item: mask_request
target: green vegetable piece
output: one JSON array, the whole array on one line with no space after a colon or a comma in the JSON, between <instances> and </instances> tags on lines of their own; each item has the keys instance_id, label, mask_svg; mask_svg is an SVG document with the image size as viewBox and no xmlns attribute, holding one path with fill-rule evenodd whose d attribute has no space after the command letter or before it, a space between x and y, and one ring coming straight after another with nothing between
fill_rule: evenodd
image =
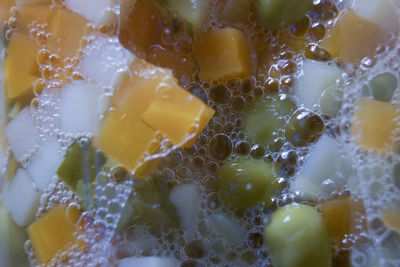
<instances>
[{"instance_id":1,"label":"green vegetable piece","mask_svg":"<svg viewBox=\"0 0 400 267\"><path fill-rule=\"evenodd\" d=\"M130 225L145 225L149 227L154 231L159 231L163 228L171 228L179 226L179 216L173 204L169 201L168 197L171 187L163 177L154 177L147 181L139 180L135 180L134 190L126 203L121 216L118 226L118 231L125 231Z\"/></svg>"},{"instance_id":2,"label":"green vegetable piece","mask_svg":"<svg viewBox=\"0 0 400 267\"><path fill-rule=\"evenodd\" d=\"M314 113L306 109L300 109L295 113L289 121L285 129L285 136L286 140L290 142L294 145L298 147L302 147L307 146L317 141L320 137L324 129L324 123L321 117Z\"/></svg>"},{"instance_id":3,"label":"green vegetable piece","mask_svg":"<svg viewBox=\"0 0 400 267\"><path fill-rule=\"evenodd\" d=\"M257 160L245 158L242 158L230 161L221 166L218 172L218 190L220 198L224 200L236 208L241 209L245 209L256 205L262 202L269 203L271 198L280 188L280 184L275 179L272 170L272 165L262 160Z\"/></svg>"},{"instance_id":4,"label":"green vegetable piece","mask_svg":"<svg viewBox=\"0 0 400 267\"><path fill-rule=\"evenodd\" d=\"M370 86L372 93L373 99L378 100L386 102L390 102L393 96L394 92L394 91L397 87L398 83L397 78L391 73L387 72L385 73L379 74L373 78L370 82Z\"/></svg>"},{"instance_id":5,"label":"green vegetable piece","mask_svg":"<svg viewBox=\"0 0 400 267\"><path fill-rule=\"evenodd\" d=\"M342 105L343 94L341 90L336 86L331 86L326 89L323 93L320 100L320 106L321 112L325 115L329 116L333 116L337 114L337 113L340 109Z\"/></svg>"},{"instance_id":6,"label":"green vegetable piece","mask_svg":"<svg viewBox=\"0 0 400 267\"><path fill-rule=\"evenodd\" d=\"M205 22L208 16L209 10L209 0L157 0L160 4L175 13L186 22L189 31L193 32L202 26Z\"/></svg>"},{"instance_id":7,"label":"green vegetable piece","mask_svg":"<svg viewBox=\"0 0 400 267\"><path fill-rule=\"evenodd\" d=\"M272 259L273 266L280 267L327 267L331 266L331 258L328 232L319 213L312 207L307 205L294 203L280 208L274 212L269 223L264 230L264 240Z\"/></svg>"},{"instance_id":8,"label":"green vegetable piece","mask_svg":"<svg viewBox=\"0 0 400 267\"><path fill-rule=\"evenodd\" d=\"M313 5L313 0L255 0L255 12L258 19L266 28L273 30L279 29L297 21L300 18L306 15L307 12L310 11Z\"/></svg>"},{"instance_id":9,"label":"green vegetable piece","mask_svg":"<svg viewBox=\"0 0 400 267\"><path fill-rule=\"evenodd\" d=\"M246 109L245 118L245 131L247 135L250 139L258 144L262 145L266 145L273 144L274 140L278 137L278 131L284 128L285 122L283 116L289 115L296 109L296 105L287 99L283 100L259 99Z\"/></svg>"},{"instance_id":10,"label":"green vegetable piece","mask_svg":"<svg viewBox=\"0 0 400 267\"><path fill-rule=\"evenodd\" d=\"M2 263L2 266L29 266L28 258L25 252L25 241L29 238L24 228L18 226L13 220L5 207L0 203L0 263Z\"/></svg>"},{"instance_id":11,"label":"green vegetable piece","mask_svg":"<svg viewBox=\"0 0 400 267\"><path fill-rule=\"evenodd\" d=\"M67 184L71 187L72 190L76 191L78 183L81 179L85 183L91 183L94 179L96 175L101 169L104 164L105 160L104 156L100 153L95 150L91 143L81 145L75 141L71 146L67 152L64 160L57 171L57 175Z\"/></svg>"}]
</instances>

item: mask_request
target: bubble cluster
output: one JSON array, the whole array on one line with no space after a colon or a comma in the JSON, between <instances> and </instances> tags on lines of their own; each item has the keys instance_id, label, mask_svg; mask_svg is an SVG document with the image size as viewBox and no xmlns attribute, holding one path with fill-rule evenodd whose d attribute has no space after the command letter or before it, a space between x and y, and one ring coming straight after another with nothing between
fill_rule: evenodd
<instances>
[{"instance_id":1,"label":"bubble cluster","mask_svg":"<svg viewBox=\"0 0 400 267\"><path fill-rule=\"evenodd\" d=\"M80 205L84 202L86 210L80 219L84 226L77 236L85 245L81 247L77 245L58 255L50 264L54 266L107 266L115 263L118 259L136 256L164 256L173 257L179 261L182 267L219 265L240 266L272 266L263 238L263 228L273 211L292 202L298 201L297 196L288 190L292 178L302 166L313 146L323 133L333 136L340 142L346 164L337 172L342 179L322 181L321 188L333 196L349 192L364 201L368 231L363 237L368 236L368 244L359 245L349 254L353 266L364 266L376 262L390 266L399 266L400 258L390 250L400 246L400 237L386 228L380 218L381 211L393 203L399 203L398 196L400 192L400 129L396 133L393 152L383 155L359 150L350 129L355 99L366 94L365 85L371 87L371 79L378 73L388 74L392 80L399 80L400 68L398 61L400 46L396 43L395 48L379 47L376 58L364 58L360 67L349 65L340 66L345 73L337 84L343 94L343 102L337 113L329 117L304 109L291 99L291 89L297 78L301 76L301 61L305 58L334 63L328 52L318 47L318 42L323 39L347 1L316 1L315 6L308 15L286 29L276 33L268 32L255 23L237 24L254 43L254 50L267 50L267 54L258 59L257 74L249 78L208 83L200 80L196 73L186 73L177 68L175 62L172 67L180 85L216 110L215 115L191 148L176 148L167 140L163 140L159 151L147 159L160 158L160 164L152 178L159 176L170 185L193 183L198 187L201 197L201 206L198 222L190 239L182 228L168 228L156 231L146 224L134 225L124 232L118 231L118 223L130 196L134 192L135 184L129 171L120 166L105 169L96 176L93 188L87 185L85 189L85 200L81 200L62 182L52 183L41 198L37 218L58 204ZM41 76L33 87L35 97L31 104L37 132L43 142L54 137L65 150L75 141L88 142L92 135L74 135L61 131L60 110L60 91L55 89L72 80L86 79L78 70L82 54L102 50L102 44L94 41L93 36L100 33L108 41L115 44L119 41L114 35L117 29L104 27L98 29L92 25L87 26L86 35L81 41L81 52L74 58L62 58L46 49L46 42L51 35L46 24L33 23L30 28L30 36L41 48L36 56ZM267 201L247 210L236 210L225 203L218 195L219 169L225 162L243 157L272 164L277 181L281 186L278 194ZM258 99L265 99L264 106L279 126L273 130L268 143L260 143L246 131L246 113ZM164 46L180 55L175 61L193 62L193 56L188 48L193 40L183 38L171 39L171 28L167 27L163 29L162 42ZM396 84L389 93L382 96L388 103L399 105L400 91ZM163 65L161 52L155 47L143 56L155 64ZM18 10L14 8L7 23L6 38L17 25ZM219 29L225 25L212 17L204 28L211 30ZM31 245L27 240L26 251L32 265L37 265ZM115 89L105 85L102 89L102 97L110 97ZM229 225L231 233L227 234L218 225L219 220ZM344 242L355 243L356 237L349 236ZM374 90L369 88L367 97L374 97ZM249 21L254 22L254 14L249 14ZM63 5L62 1L53 1L55 5ZM28 162L31 155L27 155L24 161Z\"/></svg>"}]
</instances>

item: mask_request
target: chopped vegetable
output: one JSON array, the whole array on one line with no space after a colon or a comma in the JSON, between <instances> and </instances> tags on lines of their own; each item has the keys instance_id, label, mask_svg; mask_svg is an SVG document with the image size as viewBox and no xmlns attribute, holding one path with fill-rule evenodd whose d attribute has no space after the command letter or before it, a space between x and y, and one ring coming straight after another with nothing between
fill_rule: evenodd
<instances>
[{"instance_id":1,"label":"chopped vegetable","mask_svg":"<svg viewBox=\"0 0 400 267\"><path fill-rule=\"evenodd\" d=\"M125 258L121 260L118 261L118 267L129 267L133 266L150 267L176 267L178 263L176 261L174 258L159 257L153 256L149 256L147 257L137 257Z\"/></svg>"},{"instance_id":2,"label":"chopped vegetable","mask_svg":"<svg viewBox=\"0 0 400 267\"><path fill-rule=\"evenodd\" d=\"M394 91L397 87L398 81L397 83L397 78L392 74L388 72L380 74L379 74L374 77L369 83L370 90L372 91L372 95L375 100L378 100L386 102L390 102L392 99L394 92Z\"/></svg>"},{"instance_id":3,"label":"chopped vegetable","mask_svg":"<svg viewBox=\"0 0 400 267\"><path fill-rule=\"evenodd\" d=\"M234 28L223 28L225 29L206 32L198 37L194 45L194 50L200 70L199 74L201 78L207 81L236 78L244 78L250 76L252 72L251 52L247 38L241 30Z\"/></svg>"},{"instance_id":4,"label":"chopped vegetable","mask_svg":"<svg viewBox=\"0 0 400 267\"><path fill-rule=\"evenodd\" d=\"M191 45L187 42L186 37L179 36L183 30L181 26L173 16L172 16L154 0L126 0L120 2L121 14L120 23L119 40L123 46L138 56L158 66L169 68L174 71L191 74L193 73L195 65L194 61L188 51L185 51L185 47ZM179 40L183 46L177 52L174 40Z\"/></svg>"},{"instance_id":5,"label":"chopped vegetable","mask_svg":"<svg viewBox=\"0 0 400 267\"><path fill-rule=\"evenodd\" d=\"M27 172L21 168L17 170L17 171L12 181L8 187L3 201L4 205L11 215L16 224L20 226L26 226L33 222L35 213L39 205L39 201L40 195L33 186L29 176Z\"/></svg>"},{"instance_id":6,"label":"chopped vegetable","mask_svg":"<svg viewBox=\"0 0 400 267\"><path fill-rule=\"evenodd\" d=\"M366 230L365 209L362 200L356 200L349 196L341 197L321 202L317 207L323 218L325 224L328 230L329 236L334 248L337 252L342 249L350 249L356 245L366 241L363 235Z\"/></svg>"},{"instance_id":7,"label":"chopped vegetable","mask_svg":"<svg viewBox=\"0 0 400 267\"><path fill-rule=\"evenodd\" d=\"M6 263L12 263L16 266L27 266L29 265L27 257L24 257L25 253L24 246L25 248L25 242L27 239L27 235L24 228L18 226L12 219L10 215L3 205L0 203L0 256L1 262L6 264L8 266Z\"/></svg>"},{"instance_id":8,"label":"chopped vegetable","mask_svg":"<svg viewBox=\"0 0 400 267\"><path fill-rule=\"evenodd\" d=\"M392 104L366 98L362 98L355 103L355 110L352 121L351 133L355 137L355 141L361 150L366 150L383 151L391 145L393 136L396 128L396 119L399 115L396 106Z\"/></svg>"},{"instance_id":9,"label":"chopped vegetable","mask_svg":"<svg viewBox=\"0 0 400 267\"><path fill-rule=\"evenodd\" d=\"M331 29L330 31L322 41L319 47L328 51L333 57L354 62L360 61L363 57L372 56L375 52L376 48L380 45L385 43L385 32L377 25L370 21L366 20L350 10L342 13L335 25Z\"/></svg>"},{"instance_id":10,"label":"chopped vegetable","mask_svg":"<svg viewBox=\"0 0 400 267\"><path fill-rule=\"evenodd\" d=\"M306 15L307 12L312 9L313 4L313 0L256 0L254 8L258 19L266 28L274 30L279 29L297 21L300 18Z\"/></svg>"},{"instance_id":11,"label":"chopped vegetable","mask_svg":"<svg viewBox=\"0 0 400 267\"><path fill-rule=\"evenodd\" d=\"M271 165L261 160L257 160L242 158L241 159L229 161L220 167L218 174L218 188L219 196L234 207L240 209L245 209L256 205L260 203L269 203L271 199L280 188L279 184L274 178Z\"/></svg>"},{"instance_id":12,"label":"chopped vegetable","mask_svg":"<svg viewBox=\"0 0 400 267\"><path fill-rule=\"evenodd\" d=\"M6 126L5 131L5 135L7 139L14 156L18 161L22 160L24 156L38 144L38 138L36 132L33 118L31 112L29 108L25 108Z\"/></svg>"},{"instance_id":13,"label":"chopped vegetable","mask_svg":"<svg viewBox=\"0 0 400 267\"><path fill-rule=\"evenodd\" d=\"M204 103L198 98L186 91L176 85L167 89L160 89L165 91L157 97L143 114L143 121L154 129L158 130L164 134L165 134L172 144L184 147L189 147L193 144L200 133L208 123L215 111Z\"/></svg>"},{"instance_id":14,"label":"chopped vegetable","mask_svg":"<svg viewBox=\"0 0 400 267\"><path fill-rule=\"evenodd\" d=\"M209 0L167 0L169 8L178 14L188 25L191 31L194 31L201 27L205 22L208 16L209 6Z\"/></svg>"},{"instance_id":15,"label":"chopped vegetable","mask_svg":"<svg viewBox=\"0 0 400 267\"><path fill-rule=\"evenodd\" d=\"M128 70L129 66L135 57L132 53L127 50L114 39L110 41L108 38L97 36L88 46L84 48L84 55L80 58L79 71L87 78L104 86L115 88L119 86L124 71Z\"/></svg>"},{"instance_id":16,"label":"chopped vegetable","mask_svg":"<svg viewBox=\"0 0 400 267\"><path fill-rule=\"evenodd\" d=\"M39 264L48 264L56 255L58 253L68 249L72 245L77 243L76 235L75 234L78 230L77 223L81 213L75 206L69 207L65 204L56 206L49 211L28 227L28 232L34 252Z\"/></svg>"},{"instance_id":17,"label":"chopped vegetable","mask_svg":"<svg viewBox=\"0 0 400 267\"><path fill-rule=\"evenodd\" d=\"M400 234L400 207L395 205L387 208L383 211L381 215L381 219L387 228L391 229L391 230L395 231Z\"/></svg>"},{"instance_id":18,"label":"chopped vegetable","mask_svg":"<svg viewBox=\"0 0 400 267\"><path fill-rule=\"evenodd\" d=\"M269 252L273 265L279 267L324 267L331 266L331 261L328 232L319 213L313 207L303 204L291 204L280 208L274 212L269 222L266 226L264 232L265 242Z\"/></svg>"},{"instance_id":19,"label":"chopped vegetable","mask_svg":"<svg viewBox=\"0 0 400 267\"><path fill-rule=\"evenodd\" d=\"M372 22L377 25L388 34L398 35L399 31L399 23L395 8L393 8L391 1L385 0L364 0L362 1L355 1L353 8L354 12L361 17ZM394 2L398 2L397 0Z\"/></svg>"},{"instance_id":20,"label":"chopped vegetable","mask_svg":"<svg viewBox=\"0 0 400 267\"><path fill-rule=\"evenodd\" d=\"M66 9L56 8L54 14L50 23L50 30L51 34L52 34L47 43L48 49L53 52L63 57L72 57L77 56L77 51L80 47L82 38L85 34L85 28L87 21L81 16Z\"/></svg>"},{"instance_id":21,"label":"chopped vegetable","mask_svg":"<svg viewBox=\"0 0 400 267\"><path fill-rule=\"evenodd\" d=\"M130 225L145 225L151 228L153 231L158 232L165 228L171 228L179 226L179 215L173 204L169 201L169 196L171 188L167 183L168 182L160 177L153 177L152 179L144 181L138 181L135 185L134 190L128 200L122 212L122 216L118 224L118 229L121 231L125 231Z\"/></svg>"},{"instance_id":22,"label":"chopped vegetable","mask_svg":"<svg viewBox=\"0 0 400 267\"><path fill-rule=\"evenodd\" d=\"M121 163L123 165L129 169L135 170L144 158L145 154L152 154L159 148L160 142L158 135L154 130L139 120L135 120L126 114L118 110L114 110L107 115L98 134L95 138L95 146L106 155Z\"/></svg>"},{"instance_id":23,"label":"chopped vegetable","mask_svg":"<svg viewBox=\"0 0 400 267\"><path fill-rule=\"evenodd\" d=\"M32 93L32 85L39 77L39 69L36 60L36 55L39 49L33 40L28 36L17 33L14 33L9 42L7 49L7 55L4 61L3 71L5 90L5 94L7 99L24 96Z\"/></svg>"},{"instance_id":24,"label":"chopped vegetable","mask_svg":"<svg viewBox=\"0 0 400 267\"><path fill-rule=\"evenodd\" d=\"M195 238L196 227L198 223L201 202L201 198L200 193L195 184L184 184L173 187L169 195L169 200L175 207L178 213L181 224L184 229L188 240Z\"/></svg>"},{"instance_id":25,"label":"chopped vegetable","mask_svg":"<svg viewBox=\"0 0 400 267\"><path fill-rule=\"evenodd\" d=\"M338 172L340 165L341 152L340 151L339 142L324 134L312 148L309 155L305 160L303 165L295 176L290 186L291 191L297 194L304 200L317 200L321 197L329 196L329 192L325 192L322 187L323 181L329 181L336 184L335 189L340 191L341 187L343 187L343 181L339 180Z\"/></svg>"},{"instance_id":26,"label":"chopped vegetable","mask_svg":"<svg viewBox=\"0 0 400 267\"><path fill-rule=\"evenodd\" d=\"M90 184L94 179L96 175L101 169L105 162L104 157L100 153L96 152L94 148L91 143L87 144L80 144L76 142L71 145L63 161L57 170L58 177L71 187L72 190L76 191L79 181Z\"/></svg>"},{"instance_id":27,"label":"chopped vegetable","mask_svg":"<svg viewBox=\"0 0 400 267\"><path fill-rule=\"evenodd\" d=\"M259 99L248 107L245 114L245 125L244 129L250 139L258 144L264 145L268 145L273 143L276 138L280 137L278 131L284 127L285 123L283 116L291 114L296 108L295 104L288 99L282 100L271 100Z\"/></svg>"},{"instance_id":28,"label":"chopped vegetable","mask_svg":"<svg viewBox=\"0 0 400 267\"><path fill-rule=\"evenodd\" d=\"M29 164L27 166L27 170L37 188L44 192L52 181L54 181L54 177L58 168L62 161L64 157L61 146L58 144L57 140L41 144L40 144L37 151L30 160Z\"/></svg>"},{"instance_id":29,"label":"chopped vegetable","mask_svg":"<svg viewBox=\"0 0 400 267\"><path fill-rule=\"evenodd\" d=\"M212 226L218 237L223 238L232 244L238 244L245 236L245 231L243 227L238 223L236 219L232 217L222 213L214 213L207 219L209 219L212 225Z\"/></svg>"},{"instance_id":30,"label":"chopped vegetable","mask_svg":"<svg viewBox=\"0 0 400 267\"><path fill-rule=\"evenodd\" d=\"M87 0L83 1L79 0L65 0L65 6L69 9L79 14L95 24L98 25L111 23L112 24L117 22L112 20L113 16L111 10L115 4L117 0Z\"/></svg>"},{"instance_id":31,"label":"chopped vegetable","mask_svg":"<svg viewBox=\"0 0 400 267\"><path fill-rule=\"evenodd\" d=\"M66 85L62 90L60 107L61 129L68 133L80 134L83 133L89 133L96 134L100 126L100 118L101 114L99 108L99 102L101 86L93 83L81 81L74 81L71 83Z\"/></svg>"},{"instance_id":32,"label":"chopped vegetable","mask_svg":"<svg viewBox=\"0 0 400 267\"><path fill-rule=\"evenodd\" d=\"M33 1L29 0L23 2L27 2L25 3L21 3L18 9L18 23L17 27L18 31L27 35L28 35L30 30L29 25L35 21L37 23L50 23L51 18L52 16L52 12L50 8L51 0L47 0ZM18 2L22 2L21 0L17 1L17 6Z\"/></svg>"},{"instance_id":33,"label":"chopped vegetable","mask_svg":"<svg viewBox=\"0 0 400 267\"><path fill-rule=\"evenodd\" d=\"M342 106L343 94L341 90L335 85L325 89L320 98L319 103L322 114L329 116L335 116Z\"/></svg>"},{"instance_id":34,"label":"chopped vegetable","mask_svg":"<svg viewBox=\"0 0 400 267\"><path fill-rule=\"evenodd\" d=\"M226 22L230 24L243 23L243 24L248 23L249 16L251 11L252 11L251 1L245 0L229 0L225 1L217 1L217 15L219 20Z\"/></svg>"},{"instance_id":35,"label":"chopped vegetable","mask_svg":"<svg viewBox=\"0 0 400 267\"><path fill-rule=\"evenodd\" d=\"M324 90L332 86L336 85L336 80L341 78L342 71L334 65L330 65L325 62L320 62L312 60L306 59L303 62L303 75L295 84L295 94L301 104L306 108L313 110L314 105L318 104L322 94Z\"/></svg>"}]
</instances>

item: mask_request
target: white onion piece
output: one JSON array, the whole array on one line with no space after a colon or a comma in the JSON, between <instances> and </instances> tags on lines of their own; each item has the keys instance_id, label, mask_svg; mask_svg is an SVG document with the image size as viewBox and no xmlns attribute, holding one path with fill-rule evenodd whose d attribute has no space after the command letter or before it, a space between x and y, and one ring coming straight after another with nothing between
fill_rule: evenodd
<instances>
[{"instance_id":1,"label":"white onion piece","mask_svg":"<svg viewBox=\"0 0 400 267\"><path fill-rule=\"evenodd\" d=\"M114 0L83 0L85 1L79 0L65 0L65 6L69 9L79 14L84 17L88 20L97 25L104 24L109 22L110 13L112 8L116 1Z\"/></svg>"},{"instance_id":2,"label":"white onion piece","mask_svg":"<svg viewBox=\"0 0 400 267\"><path fill-rule=\"evenodd\" d=\"M35 213L39 205L40 193L34 189L34 188L27 172L23 169L18 169L12 181L8 187L4 198L3 203L6 208L10 213L13 219L18 225L22 226L26 226L33 222Z\"/></svg>"},{"instance_id":3,"label":"white onion piece","mask_svg":"<svg viewBox=\"0 0 400 267\"><path fill-rule=\"evenodd\" d=\"M38 151L34 154L29 163L27 167L28 172L35 184L41 191L45 191L46 189L55 177L57 170L62 162L64 157L62 152L61 147L57 142L49 142L40 145Z\"/></svg>"},{"instance_id":4,"label":"white onion piece","mask_svg":"<svg viewBox=\"0 0 400 267\"><path fill-rule=\"evenodd\" d=\"M104 86L114 88L118 85L123 73L128 70L129 64L134 60L135 56L123 47L116 38L110 38L98 37L84 50L84 54L80 62L80 71L86 78L99 83Z\"/></svg>"},{"instance_id":5,"label":"white onion piece","mask_svg":"<svg viewBox=\"0 0 400 267\"><path fill-rule=\"evenodd\" d=\"M200 208L201 197L196 185L192 184L182 184L174 187L170 192L169 199L174 206L175 206L179 216L181 224L185 230L186 238L190 241L194 236L195 229L198 221Z\"/></svg>"},{"instance_id":6,"label":"white onion piece","mask_svg":"<svg viewBox=\"0 0 400 267\"><path fill-rule=\"evenodd\" d=\"M23 159L26 154L32 149L34 149L38 142L38 139L36 134L34 120L32 116L31 112L29 108L25 108L6 126L5 131L5 135L9 144L10 148L13 153L15 158L19 161Z\"/></svg>"},{"instance_id":7,"label":"white onion piece","mask_svg":"<svg viewBox=\"0 0 400 267\"><path fill-rule=\"evenodd\" d=\"M325 63L307 59L303 60L303 74L295 84L295 89L294 87L295 95L301 104L302 104L307 108L312 110L314 105L318 104L321 96L324 90L329 87L336 84L336 80L341 77L341 72L336 66Z\"/></svg>"},{"instance_id":8,"label":"white onion piece","mask_svg":"<svg viewBox=\"0 0 400 267\"><path fill-rule=\"evenodd\" d=\"M61 125L61 129L66 132L75 134L80 133L91 133L93 134L97 132L99 128L101 115L99 111L99 100L101 93L101 88L97 85L90 82L75 81L65 86L62 91L60 109Z\"/></svg>"}]
</instances>

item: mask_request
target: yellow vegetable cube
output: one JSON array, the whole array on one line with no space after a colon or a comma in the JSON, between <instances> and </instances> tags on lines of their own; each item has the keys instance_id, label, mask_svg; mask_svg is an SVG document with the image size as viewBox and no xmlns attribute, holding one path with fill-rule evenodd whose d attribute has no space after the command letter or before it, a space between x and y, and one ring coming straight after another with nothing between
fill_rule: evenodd
<instances>
[{"instance_id":1,"label":"yellow vegetable cube","mask_svg":"<svg viewBox=\"0 0 400 267\"><path fill-rule=\"evenodd\" d=\"M386 227L400 234L400 206L391 206L387 208L382 212L381 217L382 222L384 223Z\"/></svg>"},{"instance_id":2,"label":"yellow vegetable cube","mask_svg":"<svg viewBox=\"0 0 400 267\"><path fill-rule=\"evenodd\" d=\"M72 57L77 55L77 51L80 47L81 41L85 34L85 30L87 22L83 17L66 9L56 9L50 23L50 31L52 35L47 43L49 50L63 57Z\"/></svg>"},{"instance_id":3,"label":"yellow vegetable cube","mask_svg":"<svg viewBox=\"0 0 400 267\"><path fill-rule=\"evenodd\" d=\"M331 29L329 34L321 41L320 47L328 51L333 57L355 62L359 61L363 58L374 54L377 47L380 45L385 43L387 33L377 25L369 21L362 18L352 11L346 11L340 16L338 21Z\"/></svg>"},{"instance_id":4,"label":"yellow vegetable cube","mask_svg":"<svg viewBox=\"0 0 400 267\"><path fill-rule=\"evenodd\" d=\"M48 264L57 253L67 249L72 245L77 242L75 234L79 228L76 225L81 213L78 209L74 208L67 209L67 205L59 205L50 210L50 211L28 227L28 232L30 239L36 258L40 264Z\"/></svg>"},{"instance_id":5,"label":"yellow vegetable cube","mask_svg":"<svg viewBox=\"0 0 400 267\"><path fill-rule=\"evenodd\" d=\"M39 49L35 42L27 36L15 32L12 36L7 49L7 55L5 59L3 69L5 92L7 98L13 98L22 96L32 91L32 85L39 77L39 69L36 60L36 56Z\"/></svg>"},{"instance_id":6,"label":"yellow vegetable cube","mask_svg":"<svg viewBox=\"0 0 400 267\"><path fill-rule=\"evenodd\" d=\"M245 35L242 31L234 28L223 28L225 29L207 32L200 36L195 43L195 52L200 71L199 76L206 81L250 76L252 72L252 67L250 47Z\"/></svg>"},{"instance_id":7,"label":"yellow vegetable cube","mask_svg":"<svg viewBox=\"0 0 400 267\"><path fill-rule=\"evenodd\" d=\"M25 4L19 8L18 19L18 29L20 32L29 33L29 24L30 24L34 21L38 22L39 23L49 23L51 19L52 13L51 5L51 1L46 1L42 3Z\"/></svg>"},{"instance_id":8,"label":"yellow vegetable cube","mask_svg":"<svg viewBox=\"0 0 400 267\"><path fill-rule=\"evenodd\" d=\"M153 128L158 130L165 134L172 144L187 147L187 142L195 139L197 135L205 126L209 121L214 113L212 109L206 105L199 99L190 93L181 88L176 83L176 85L163 92L155 99L143 115L143 121Z\"/></svg>"},{"instance_id":9,"label":"yellow vegetable cube","mask_svg":"<svg viewBox=\"0 0 400 267\"><path fill-rule=\"evenodd\" d=\"M155 66L140 59L136 59L132 64L130 68L132 75L126 74L123 78L118 90L112 99L112 105L124 112L132 119L140 119L143 113L150 105L156 97L159 86L162 81L166 79L174 79L170 70L162 69Z\"/></svg>"},{"instance_id":10,"label":"yellow vegetable cube","mask_svg":"<svg viewBox=\"0 0 400 267\"><path fill-rule=\"evenodd\" d=\"M15 6L15 0L0 0L0 32L3 36L4 32L4 22L9 20L10 16L11 16L10 12L10 8L14 6Z\"/></svg>"},{"instance_id":11,"label":"yellow vegetable cube","mask_svg":"<svg viewBox=\"0 0 400 267\"><path fill-rule=\"evenodd\" d=\"M395 106L389 103L379 101L365 98L361 98L355 105L355 110L352 121L351 133L355 138L356 143L358 144L361 150L367 150L384 151L391 145L393 136L396 128L396 123L395 119L400 115L397 111Z\"/></svg>"},{"instance_id":12,"label":"yellow vegetable cube","mask_svg":"<svg viewBox=\"0 0 400 267\"><path fill-rule=\"evenodd\" d=\"M141 121L132 119L126 114L117 109L107 115L98 135L95 138L95 146L106 155L130 169L135 170L141 162L145 154L146 153L153 154L159 147L159 141L156 131L152 129Z\"/></svg>"}]
</instances>

